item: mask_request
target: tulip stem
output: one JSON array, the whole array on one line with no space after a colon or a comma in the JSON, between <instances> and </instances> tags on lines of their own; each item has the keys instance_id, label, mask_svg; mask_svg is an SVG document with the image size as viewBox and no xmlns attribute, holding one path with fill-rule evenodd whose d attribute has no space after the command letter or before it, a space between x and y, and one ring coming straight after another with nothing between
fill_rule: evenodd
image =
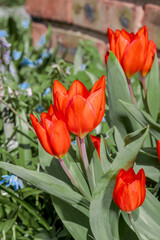
<instances>
[{"instance_id":1,"label":"tulip stem","mask_svg":"<svg viewBox=\"0 0 160 240\"><path fill-rule=\"evenodd\" d=\"M92 177L90 170L89 163L86 151L85 141L85 137L81 138L79 138L80 142L80 144L81 152L80 150L82 157L82 159L86 173L88 180L88 181L90 188L92 194L94 187L94 185Z\"/></svg>"},{"instance_id":2,"label":"tulip stem","mask_svg":"<svg viewBox=\"0 0 160 240\"><path fill-rule=\"evenodd\" d=\"M128 214L129 219L132 227L137 236L139 240L142 240L141 236L136 227L132 216L131 212L127 212Z\"/></svg>"},{"instance_id":3,"label":"tulip stem","mask_svg":"<svg viewBox=\"0 0 160 240\"><path fill-rule=\"evenodd\" d=\"M83 190L79 185L78 183L73 177L66 166L63 160L59 158L58 159L60 164L64 171L67 175L73 184L76 186L80 193L90 201L90 200L86 194Z\"/></svg>"},{"instance_id":4,"label":"tulip stem","mask_svg":"<svg viewBox=\"0 0 160 240\"><path fill-rule=\"evenodd\" d=\"M146 99L147 93L145 83L145 77L142 78L142 83L144 91L145 97Z\"/></svg>"},{"instance_id":5,"label":"tulip stem","mask_svg":"<svg viewBox=\"0 0 160 240\"><path fill-rule=\"evenodd\" d=\"M136 104L136 102L133 91L131 83L131 79L129 78L127 78L128 85L131 98L133 104Z\"/></svg>"}]
</instances>

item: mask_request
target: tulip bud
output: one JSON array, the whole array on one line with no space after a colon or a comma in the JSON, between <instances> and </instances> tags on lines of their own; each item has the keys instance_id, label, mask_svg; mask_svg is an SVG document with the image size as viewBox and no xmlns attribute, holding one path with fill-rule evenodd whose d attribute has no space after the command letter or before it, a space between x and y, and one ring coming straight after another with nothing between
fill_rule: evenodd
<instances>
[{"instance_id":1,"label":"tulip bud","mask_svg":"<svg viewBox=\"0 0 160 240\"><path fill-rule=\"evenodd\" d=\"M39 123L38 119L32 114L30 114L31 120L36 133L43 148L50 154L58 158L62 158L68 151L70 147L71 141L69 133L63 120L58 120L54 113L53 112L53 104L49 109L48 113L42 113L41 116L41 123Z\"/></svg>"},{"instance_id":2,"label":"tulip bud","mask_svg":"<svg viewBox=\"0 0 160 240\"><path fill-rule=\"evenodd\" d=\"M100 147L101 139L100 138L96 136L90 135L92 141L97 151L99 157L101 160L100 153Z\"/></svg>"},{"instance_id":3,"label":"tulip bud","mask_svg":"<svg viewBox=\"0 0 160 240\"><path fill-rule=\"evenodd\" d=\"M114 201L119 207L122 211L126 211L128 212L133 211L137 208L143 204L145 197L146 192L145 185L145 174L143 169L140 170L137 175L135 173L132 167L128 171L126 171L123 169L122 168L117 176L117 177L113 193L113 199Z\"/></svg>"}]
</instances>

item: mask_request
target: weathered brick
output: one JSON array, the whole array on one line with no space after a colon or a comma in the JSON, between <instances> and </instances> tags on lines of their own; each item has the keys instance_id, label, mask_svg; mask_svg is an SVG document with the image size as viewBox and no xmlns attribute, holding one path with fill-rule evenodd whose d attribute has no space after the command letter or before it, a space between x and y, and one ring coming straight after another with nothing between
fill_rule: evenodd
<instances>
[{"instance_id":1,"label":"weathered brick","mask_svg":"<svg viewBox=\"0 0 160 240\"><path fill-rule=\"evenodd\" d=\"M26 0L26 9L28 13L35 17L46 19L61 21L67 22L70 23L72 19L71 18L71 12L72 4L72 0Z\"/></svg>"},{"instance_id":2,"label":"weathered brick","mask_svg":"<svg viewBox=\"0 0 160 240\"><path fill-rule=\"evenodd\" d=\"M160 50L160 6L158 6L151 4L147 4L145 7L145 14L143 23L147 26L149 34L149 39L152 39L156 44L158 49Z\"/></svg>"},{"instance_id":3,"label":"weathered brick","mask_svg":"<svg viewBox=\"0 0 160 240\"><path fill-rule=\"evenodd\" d=\"M59 56L62 56L67 49L66 59L65 57L65 59L69 61L73 61L74 56L78 45L81 39L85 41L90 40L91 40L95 43L94 44L98 49L102 57L103 62L105 54L109 47L108 46L105 42L101 40L79 32L74 32L76 31L62 29L53 27L52 29L52 33L50 43L49 45L52 47L56 47L58 43L59 47ZM46 33L47 29L48 28L44 25L39 23L33 23L33 41L34 45L37 45L39 42L41 36Z\"/></svg>"},{"instance_id":4,"label":"weathered brick","mask_svg":"<svg viewBox=\"0 0 160 240\"><path fill-rule=\"evenodd\" d=\"M100 1L92 0L73 0L72 18L73 24L81 26L89 29L94 30L105 33L107 32L107 28L109 27L114 30L119 29L125 28L128 31L134 31L138 30L139 27L141 27L141 23L144 13L143 8L140 6L136 6L135 4L124 2L104 0L98 0Z\"/></svg>"}]
</instances>

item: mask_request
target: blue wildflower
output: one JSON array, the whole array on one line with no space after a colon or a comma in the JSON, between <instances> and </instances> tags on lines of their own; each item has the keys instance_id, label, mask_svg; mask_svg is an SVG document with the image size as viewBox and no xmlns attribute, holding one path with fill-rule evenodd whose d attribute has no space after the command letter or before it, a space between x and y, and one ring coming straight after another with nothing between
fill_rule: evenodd
<instances>
[{"instance_id":1,"label":"blue wildflower","mask_svg":"<svg viewBox=\"0 0 160 240\"><path fill-rule=\"evenodd\" d=\"M27 19L23 19L21 24L23 28L27 29L29 27L30 21Z\"/></svg>"},{"instance_id":2,"label":"blue wildflower","mask_svg":"<svg viewBox=\"0 0 160 240\"><path fill-rule=\"evenodd\" d=\"M81 71L84 71L86 68L86 64L82 64L81 67Z\"/></svg>"},{"instance_id":3,"label":"blue wildflower","mask_svg":"<svg viewBox=\"0 0 160 240\"><path fill-rule=\"evenodd\" d=\"M41 57L42 59L47 58L49 58L50 54L50 51L47 51L45 48L41 54Z\"/></svg>"},{"instance_id":4,"label":"blue wildflower","mask_svg":"<svg viewBox=\"0 0 160 240\"><path fill-rule=\"evenodd\" d=\"M43 94L43 98L44 97L51 91L51 88L47 88Z\"/></svg>"},{"instance_id":5,"label":"blue wildflower","mask_svg":"<svg viewBox=\"0 0 160 240\"><path fill-rule=\"evenodd\" d=\"M22 83L18 85L22 90L26 90L30 85L29 83L25 82Z\"/></svg>"},{"instance_id":6,"label":"blue wildflower","mask_svg":"<svg viewBox=\"0 0 160 240\"><path fill-rule=\"evenodd\" d=\"M103 116L102 122L106 122L106 118L104 117Z\"/></svg>"},{"instance_id":7,"label":"blue wildflower","mask_svg":"<svg viewBox=\"0 0 160 240\"><path fill-rule=\"evenodd\" d=\"M33 68L35 67L34 63L28 58L24 56L21 63L22 66L27 66Z\"/></svg>"},{"instance_id":8,"label":"blue wildflower","mask_svg":"<svg viewBox=\"0 0 160 240\"><path fill-rule=\"evenodd\" d=\"M4 183L6 183L6 187L9 187L11 185L13 186L15 191L16 191L20 188L18 187L23 188L23 184L21 180L20 179L19 180L17 176L13 175L3 175L2 178L5 178L0 181L0 185Z\"/></svg>"},{"instance_id":9,"label":"blue wildflower","mask_svg":"<svg viewBox=\"0 0 160 240\"><path fill-rule=\"evenodd\" d=\"M12 54L14 60L17 60L15 61L19 60L22 54L20 51L14 50Z\"/></svg>"},{"instance_id":10,"label":"blue wildflower","mask_svg":"<svg viewBox=\"0 0 160 240\"><path fill-rule=\"evenodd\" d=\"M75 146L77 144L76 140L73 140L72 142Z\"/></svg>"},{"instance_id":11,"label":"blue wildflower","mask_svg":"<svg viewBox=\"0 0 160 240\"><path fill-rule=\"evenodd\" d=\"M4 30L0 30L0 37L7 37L8 35L6 31Z\"/></svg>"},{"instance_id":12,"label":"blue wildflower","mask_svg":"<svg viewBox=\"0 0 160 240\"><path fill-rule=\"evenodd\" d=\"M46 37L44 33L40 38L40 39L38 43L38 44L40 47L44 45L46 42Z\"/></svg>"},{"instance_id":13,"label":"blue wildflower","mask_svg":"<svg viewBox=\"0 0 160 240\"><path fill-rule=\"evenodd\" d=\"M40 105L36 108L36 112L41 113L45 110L44 109L42 105Z\"/></svg>"}]
</instances>

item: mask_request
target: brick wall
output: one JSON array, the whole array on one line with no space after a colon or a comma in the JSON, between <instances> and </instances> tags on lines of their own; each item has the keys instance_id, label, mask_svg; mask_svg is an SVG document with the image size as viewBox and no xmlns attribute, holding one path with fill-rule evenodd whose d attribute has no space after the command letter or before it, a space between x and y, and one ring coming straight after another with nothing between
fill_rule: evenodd
<instances>
[{"instance_id":1,"label":"brick wall","mask_svg":"<svg viewBox=\"0 0 160 240\"><path fill-rule=\"evenodd\" d=\"M66 57L68 60L72 61L77 46L80 39L87 40L92 39L100 52L104 60L104 55L108 47L107 30L109 26L112 30L125 28L129 32L135 32L145 24L148 28L149 34L149 39L152 39L156 43L158 51L160 51L160 1L136 0L120 1L108 0L38 0L26 0L26 10L31 15L34 22L33 25L33 40L35 45L37 44L42 34L46 33L48 23L52 23L52 31L51 44L53 47L58 43L60 47L62 54L67 47L68 53Z\"/></svg>"}]
</instances>

